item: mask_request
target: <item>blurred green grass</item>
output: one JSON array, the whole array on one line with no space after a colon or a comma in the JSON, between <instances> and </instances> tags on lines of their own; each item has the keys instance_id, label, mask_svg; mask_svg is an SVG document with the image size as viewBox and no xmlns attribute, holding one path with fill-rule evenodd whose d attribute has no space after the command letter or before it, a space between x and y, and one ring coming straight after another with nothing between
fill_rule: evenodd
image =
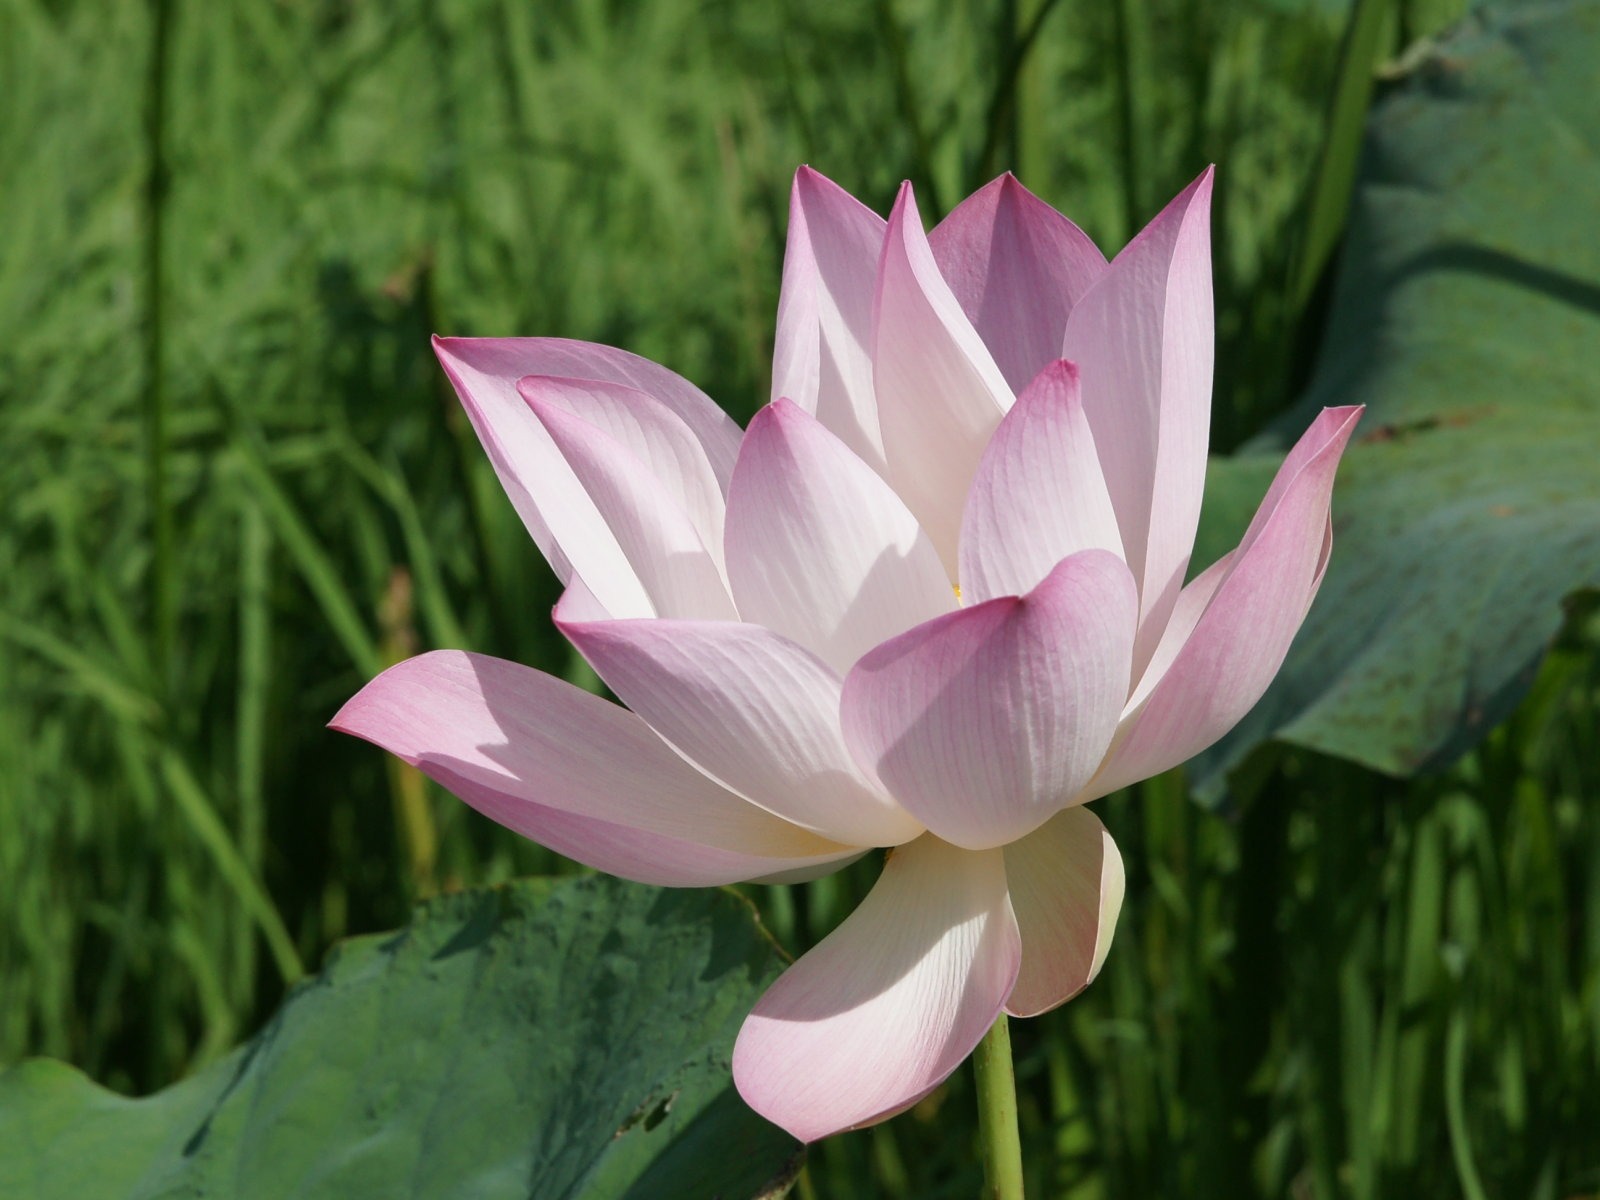
<instances>
[{"instance_id":1,"label":"blurred green grass","mask_svg":"<svg viewBox=\"0 0 1600 1200\"><path fill-rule=\"evenodd\" d=\"M298 0L235 5L1 0L0 317L13 333L0 348L0 579L0 1064L34 1052L71 1059L114 1087L145 1091L213 1058L252 1028L337 936L397 924L418 893L562 867L322 722L382 664L427 646L464 645L586 679L547 620L556 592L433 364L427 335L546 333L620 344L693 378L742 420L764 399L790 173L807 160L882 210L902 177L915 180L930 220L1006 167L1113 249L1210 160L1220 164L1216 234L1219 343L1215 443L1229 449L1286 406L1303 379L1373 63L1454 15L1455 4L1035 0L736 3L732 1ZM1035 1196L1567 1197L1600 1185L1600 824L1585 808L1600 792L1591 742L1600 708L1594 615L1579 613L1519 715L1448 776L1403 785L1307 754L1277 758L1234 811L1204 814L1170 777L1101 806L1130 863L1129 900L1106 975L1084 998L1015 1030ZM819 1147L800 1194L821 1197L972 1195L969 1090L961 1076L905 1118ZM806 889L765 889L760 899L784 942L801 949L841 918L871 878L868 866Z\"/></svg>"}]
</instances>

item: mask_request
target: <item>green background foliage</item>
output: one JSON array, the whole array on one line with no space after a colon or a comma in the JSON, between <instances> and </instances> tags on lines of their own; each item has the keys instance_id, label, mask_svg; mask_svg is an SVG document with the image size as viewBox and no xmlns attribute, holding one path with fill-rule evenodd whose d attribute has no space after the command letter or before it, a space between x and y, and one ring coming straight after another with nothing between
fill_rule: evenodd
<instances>
[{"instance_id":1,"label":"green background foliage","mask_svg":"<svg viewBox=\"0 0 1600 1200\"><path fill-rule=\"evenodd\" d=\"M1219 465L1201 559L1223 548L1310 405L1361 400L1372 406L1339 494L1335 569L1283 683L1238 738L1201 766L1211 807L1196 807L1176 774L1100 804L1129 864L1129 897L1105 974L1079 1001L1014 1029L1031 1193L1040 1196L1574 1197L1600 1188L1600 769L1593 746L1600 710L1594 568L1594 410L1600 393L1593 248L1595 4L1542 2L1495 10L1446 35L1453 1L824 0L820 2L411 0L403 4L0 1L0 202L9 235L0 241L0 510L0 1064L50 1054L127 1094L211 1076L339 937L401 925L414 899L568 867L322 723L377 668L424 647L464 645L593 683L547 620L556 592L432 362L427 334L561 334L620 345L678 369L743 419L764 399L790 174L807 160L881 210L909 177L930 220L1006 167L1113 250L1208 162L1218 162L1216 448L1250 456ZM908 1115L818 1146L798 1187L805 1198L975 1195L970 1084L961 1074ZM798 953L838 922L872 881L870 861L813 886L749 889L779 941ZM1339 715L1337 678L1390 688L1376 712L1356 690Z\"/></svg>"}]
</instances>

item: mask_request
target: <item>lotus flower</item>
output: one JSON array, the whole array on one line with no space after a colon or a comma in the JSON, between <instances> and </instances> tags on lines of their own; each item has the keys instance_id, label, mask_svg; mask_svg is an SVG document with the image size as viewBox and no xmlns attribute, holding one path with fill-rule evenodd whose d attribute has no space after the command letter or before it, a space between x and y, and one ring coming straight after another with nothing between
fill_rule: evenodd
<instances>
[{"instance_id":1,"label":"lotus flower","mask_svg":"<svg viewBox=\"0 0 1600 1200\"><path fill-rule=\"evenodd\" d=\"M742 432L703 392L672 372L618 349L557 339L436 339L436 351L520 516L565 586L554 620L627 708L520 665L458 650L429 653L392 667L353 698L332 723L411 762L483 814L584 864L644 883L681 886L813 879L875 848L889 848L881 876L859 909L776 980L745 1021L732 1057L736 1084L752 1107L805 1141L886 1118L928 1094L968 1056L999 1013L1041 1014L1083 990L1103 964L1124 893L1123 862L1088 801L1177 765L1217 740L1254 705L1275 673L1318 588L1330 550L1330 487L1359 410L1325 410L1289 454L1238 548L1184 585L1203 492L1212 366L1208 170L1109 263L1078 228L1006 175L974 194L927 235L907 183L886 222L818 173L802 168L794 181L770 402Z\"/></svg>"}]
</instances>

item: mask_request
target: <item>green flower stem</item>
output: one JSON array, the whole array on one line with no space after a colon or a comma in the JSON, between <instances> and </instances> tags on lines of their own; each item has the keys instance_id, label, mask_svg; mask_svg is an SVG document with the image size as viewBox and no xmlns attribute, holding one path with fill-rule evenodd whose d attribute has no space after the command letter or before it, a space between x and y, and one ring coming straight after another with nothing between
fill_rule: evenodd
<instances>
[{"instance_id":1,"label":"green flower stem","mask_svg":"<svg viewBox=\"0 0 1600 1200\"><path fill-rule=\"evenodd\" d=\"M1012 1060L1007 1018L1002 1012L978 1046L973 1058L979 1113L979 1136L985 1176L984 1200L1024 1200L1022 1161Z\"/></svg>"}]
</instances>

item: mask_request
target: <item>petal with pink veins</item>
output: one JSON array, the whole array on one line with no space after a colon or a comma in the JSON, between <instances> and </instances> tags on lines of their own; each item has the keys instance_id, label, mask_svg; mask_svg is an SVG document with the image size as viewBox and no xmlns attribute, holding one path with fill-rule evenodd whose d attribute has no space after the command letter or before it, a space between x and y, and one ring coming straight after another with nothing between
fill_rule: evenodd
<instances>
[{"instance_id":1,"label":"petal with pink veins","mask_svg":"<svg viewBox=\"0 0 1600 1200\"><path fill-rule=\"evenodd\" d=\"M1022 595L1034 587L1064 558L1083 549L1105 549L1121 558L1122 544L1091 431L1082 407L1077 368L1061 359L1043 368L1003 420L983 455L966 504L961 533L961 581L964 601L970 604L1003 595Z\"/></svg>"},{"instance_id":2,"label":"petal with pink veins","mask_svg":"<svg viewBox=\"0 0 1600 1200\"><path fill-rule=\"evenodd\" d=\"M923 828L858 767L844 743L839 716L841 681L836 673L803 647L761 626L734 622L651 620L568 623L558 607L557 624L622 701L699 770L751 802L834 841L860 846L894 846L922 834Z\"/></svg>"},{"instance_id":3,"label":"petal with pink veins","mask_svg":"<svg viewBox=\"0 0 1600 1200\"><path fill-rule=\"evenodd\" d=\"M1090 238L1071 221L1029 191L1008 172L962 201L929 235L929 244L941 273L1013 390L1020 392L1046 364L1059 357L1066 323L1072 306L1106 270L1106 260Z\"/></svg>"},{"instance_id":4,"label":"petal with pink veins","mask_svg":"<svg viewBox=\"0 0 1600 1200\"><path fill-rule=\"evenodd\" d=\"M927 836L892 851L870 895L836 930L789 968L758 1002L740 1032L733 1053L733 1078L743 1098L759 1113L806 1142L881 1120L909 1107L937 1087L971 1053L1000 1012L1016 978L1020 955L1018 933L1007 896L1001 851L966 852Z\"/></svg>"},{"instance_id":5,"label":"petal with pink veins","mask_svg":"<svg viewBox=\"0 0 1600 1200\"><path fill-rule=\"evenodd\" d=\"M956 605L952 585L931 542L901 500L878 475L817 421L789 400L780 400L760 410L750 423L729 490L725 548L728 576L741 619L768 627L803 645L842 675L868 648Z\"/></svg>"},{"instance_id":6,"label":"petal with pink veins","mask_svg":"<svg viewBox=\"0 0 1600 1200\"><path fill-rule=\"evenodd\" d=\"M699 388L671 370L645 358L614 347L563 338L448 338L436 336L433 341L435 352L464 403L482 410L492 422L515 416L521 402L516 400L516 381L533 374L610 382L638 389L656 398L684 421L700 441L721 485L725 488L737 455L740 435L738 424Z\"/></svg>"},{"instance_id":7,"label":"petal with pink veins","mask_svg":"<svg viewBox=\"0 0 1600 1200\"><path fill-rule=\"evenodd\" d=\"M846 677L841 707L846 741L864 767L870 768L902 805L941 838L972 850L999 846L1032 832L1079 796L1105 755L1128 692L1137 596L1128 567L1107 551L1089 550L1066 558L1027 596L994 599L927 622L869 652Z\"/></svg>"},{"instance_id":8,"label":"petal with pink veins","mask_svg":"<svg viewBox=\"0 0 1600 1200\"><path fill-rule=\"evenodd\" d=\"M859 848L834 844L744 801L693 770L633 713L553 677L509 661L457 651L436 651L401 662L374 679L343 707L329 726L375 743L422 771L490 819L582 863L634 881L665 886L710 886L842 862L860 854Z\"/></svg>"},{"instance_id":9,"label":"petal with pink veins","mask_svg":"<svg viewBox=\"0 0 1600 1200\"><path fill-rule=\"evenodd\" d=\"M1096 815L1084 806L1065 809L1028 836L1003 847L1008 886L1022 942L1022 965L1005 1010L1013 1016L1030 1017L1050 1010L1081 992L1098 975L1110 947L1126 886L1121 853Z\"/></svg>"},{"instance_id":10,"label":"petal with pink veins","mask_svg":"<svg viewBox=\"0 0 1600 1200\"><path fill-rule=\"evenodd\" d=\"M547 396L550 389L536 385L529 390L525 401L581 485L620 551L624 573L605 544L569 543L565 545L575 573L604 608L618 617L697 617L732 620L736 615L717 555L706 545L695 522L639 456L623 443ZM644 596L641 603L629 586L635 579Z\"/></svg>"},{"instance_id":11,"label":"petal with pink veins","mask_svg":"<svg viewBox=\"0 0 1600 1200\"><path fill-rule=\"evenodd\" d=\"M1331 493L1339 460L1360 416L1361 408L1324 409L1288 456L1239 546L1229 556L1225 572L1204 574L1188 586L1196 598L1175 614L1175 625L1192 624L1192 630L1158 676L1152 672L1142 681L1092 793L1099 796L1178 765L1215 743L1255 705L1276 674L1306 614L1327 560Z\"/></svg>"},{"instance_id":12,"label":"petal with pink veins","mask_svg":"<svg viewBox=\"0 0 1600 1200\"><path fill-rule=\"evenodd\" d=\"M892 212L878 270L874 307L873 358L875 389L889 480L931 537L952 577L956 570L962 506L984 448L1014 397L1000 370L939 271L922 226L910 183L903 185Z\"/></svg>"},{"instance_id":13,"label":"petal with pink veins","mask_svg":"<svg viewBox=\"0 0 1600 1200\"><path fill-rule=\"evenodd\" d=\"M789 226L777 320L771 400L788 398L812 414L875 470L883 471L884 463L871 366L872 296L887 222L821 174L803 165L796 173L791 193Z\"/></svg>"},{"instance_id":14,"label":"petal with pink veins","mask_svg":"<svg viewBox=\"0 0 1600 1200\"><path fill-rule=\"evenodd\" d=\"M1213 171L1209 169L1161 212L1112 262L1100 279L1081 297L1067 320L1060 356L1075 361L1081 370L1084 405L1117 516L1126 558L1139 584L1141 597L1140 638L1134 659L1138 670L1148 661L1182 586L1198 523L1208 444L1214 337L1209 223Z\"/></svg>"},{"instance_id":15,"label":"petal with pink veins","mask_svg":"<svg viewBox=\"0 0 1600 1200\"><path fill-rule=\"evenodd\" d=\"M572 379L549 376L531 376L518 381L518 392L532 405L546 404L565 411L601 432L636 458L673 501L693 522L705 546L720 563L726 497L703 446L685 422L667 406L639 389L605 381Z\"/></svg>"}]
</instances>

